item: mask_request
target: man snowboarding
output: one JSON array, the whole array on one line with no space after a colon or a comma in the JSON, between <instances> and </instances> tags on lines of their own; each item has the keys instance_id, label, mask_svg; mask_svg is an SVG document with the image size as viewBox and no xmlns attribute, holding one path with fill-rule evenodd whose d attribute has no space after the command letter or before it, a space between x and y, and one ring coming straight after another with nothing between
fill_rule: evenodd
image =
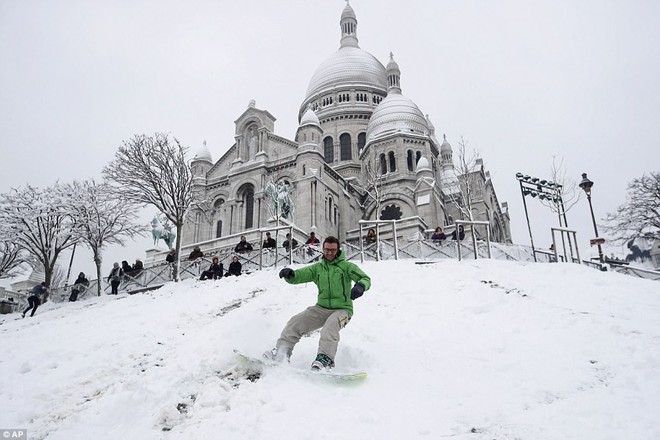
<instances>
[{"instance_id":1,"label":"man snowboarding","mask_svg":"<svg viewBox=\"0 0 660 440\"><path fill-rule=\"evenodd\" d=\"M340 336L338 332L347 325L353 315L353 301L361 296L371 285L370 278L355 263L347 262L339 247L339 242L337 238L330 236L323 241L323 257L320 262L295 270L286 267L280 271L279 276L291 284L314 282L318 289L318 297L316 305L310 307L290 319L283 330L274 349L264 354L266 358L281 361L290 357L294 347L305 334L321 328L321 333L317 355L312 365L312 370L329 369L334 367L334 361ZM351 289L351 280L355 283Z\"/></svg>"}]
</instances>

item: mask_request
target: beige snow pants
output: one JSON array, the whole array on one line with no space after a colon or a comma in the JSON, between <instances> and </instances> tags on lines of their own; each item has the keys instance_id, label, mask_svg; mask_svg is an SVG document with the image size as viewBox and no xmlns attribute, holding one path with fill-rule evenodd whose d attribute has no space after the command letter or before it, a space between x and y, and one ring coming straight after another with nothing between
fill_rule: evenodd
<instances>
[{"instance_id":1,"label":"beige snow pants","mask_svg":"<svg viewBox=\"0 0 660 440\"><path fill-rule=\"evenodd\" d=\"M347 325L351 318L348 312L342 309L326 309L317 305L309 307L302 312L294 316L288 321L279 338L276 345L278 353L284 353L289 357L294 347L299 341L304 334L308 333L321 328L321 333L318 350L318 353L322 353L334 360L340 338L339 331Z\"/></svg>"}]
</instances>

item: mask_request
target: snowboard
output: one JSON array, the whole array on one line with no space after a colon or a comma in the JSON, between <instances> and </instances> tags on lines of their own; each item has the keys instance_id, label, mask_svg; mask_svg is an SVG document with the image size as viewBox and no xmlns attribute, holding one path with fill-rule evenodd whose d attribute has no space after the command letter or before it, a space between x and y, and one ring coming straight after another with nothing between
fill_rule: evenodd
<instances>
[{"instance_id":1,"label":"snowboard","mask_svg":"<svg viewBox=\"0 0 660 440\"><path fill-rule=\"evenodd\" d=\"M294 367L290 367L298 373L306 375L315 378L327 379L327 380L339 382L355 382L364 380L367 376L366 372L351 373L345 374L324 371L306 370ZM247 365L249 372L253 374L261 374L266 367L274 367L282 365L281 363L264 359L258 359L245 355L238 350L234 349L234 352L242 363Z\"/></svg>"}]
</instances>

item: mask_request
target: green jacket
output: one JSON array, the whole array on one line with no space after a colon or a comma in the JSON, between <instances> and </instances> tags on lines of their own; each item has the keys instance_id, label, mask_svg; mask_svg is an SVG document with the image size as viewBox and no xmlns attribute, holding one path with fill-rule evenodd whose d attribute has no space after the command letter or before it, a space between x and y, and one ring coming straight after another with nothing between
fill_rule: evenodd
<instances>
[{"instance_id":1,"label":"green jacket","mask_svg":"<svg viewBox=\"0 0 660 440\"><path fill-rule=\"evenodd\" d=\"M353 312L353 302L350 296L351 286L351 280L362 285L366 291L370 288L371 282L370 277L363 272L356 264L346 261L341 250L333 261L329 261L324 258L319 262L303 268L295 270L294 278L286 280L289 284L297 284L309 282L315 282L318 288L318 294L317 305L329 309L343 309L348 311L352 316Z\"/></svg>"}]
</instances>

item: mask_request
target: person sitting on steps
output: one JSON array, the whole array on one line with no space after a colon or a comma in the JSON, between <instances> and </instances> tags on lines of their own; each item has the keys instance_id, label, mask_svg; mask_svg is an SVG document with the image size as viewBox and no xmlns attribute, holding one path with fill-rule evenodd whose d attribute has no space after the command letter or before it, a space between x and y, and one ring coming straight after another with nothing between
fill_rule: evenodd
<instances>
[{"instance_id":1,"label":"person sitting on steps","mask_svg":"<svg viewBox=\"0 0 660 440\"><path fill-rule=\"evenodd\" d=\"M242 271L242 266L237 256L233 256L227 272L225 275L226 276L232 275L237 276L241 275Z\"/></svg>"},{"instance_id":2,"label":"person sitting on steps","mask_svg":"<svg viewBox=\"0 0 660 440\"><path fill-rule=\"evenodd\" d=\"M212 264L210 266L208 270L202 272L200 280L213 279L217 279L222 278L223 274L223 264L219 262L219 257L213 256L212 260Z\"/></svg>"}]
</instances>

